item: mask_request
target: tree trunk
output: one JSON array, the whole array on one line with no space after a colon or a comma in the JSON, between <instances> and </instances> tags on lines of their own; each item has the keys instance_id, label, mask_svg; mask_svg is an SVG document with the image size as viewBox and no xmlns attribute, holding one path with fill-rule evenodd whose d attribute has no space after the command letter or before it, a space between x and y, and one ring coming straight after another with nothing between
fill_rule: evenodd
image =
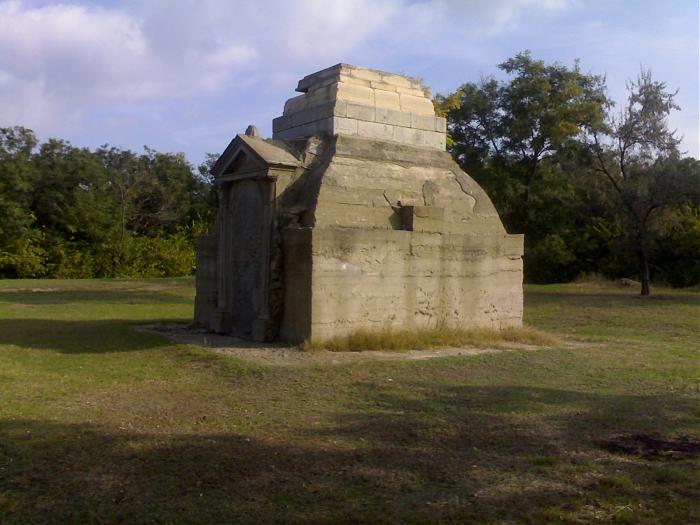
<instances>
[{"instance_id":1,"label":"tree trunk","mask_svg":"<svg viewBox=\"0 0 700 525\"><path fill-rule=\"evenodd\" d=\"M647 255L644 249L638 250L638 257L640 269L641 291L641 295L646 296L650 295L649 276L649 267Z\"/></svg>"}]
</instances>

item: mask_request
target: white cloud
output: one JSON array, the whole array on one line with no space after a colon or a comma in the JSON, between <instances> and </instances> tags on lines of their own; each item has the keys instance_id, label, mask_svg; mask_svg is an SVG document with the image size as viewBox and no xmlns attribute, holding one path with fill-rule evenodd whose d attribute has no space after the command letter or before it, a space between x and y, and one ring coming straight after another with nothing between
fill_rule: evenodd
<instances>
[{"instance_id":1,"label":"white cloud","mask_svg":"<svg viewBox=\"0 0 700 525\"><path fill-rule=\"evenodd\" d=\"M399 6L393 1L376 4L370 0L331 3L318 0L236 3L223 0L196 2L187 0L130 2L116 7L99 7L82 3L67 3L40 5L15 0L0 2L0 125L24 124L56 133L72 130L82 115L89 113L92 104L133 104L168 101L218 92L230 86L244 85L263 72L286 75L292 65L333 61L374 32Z\"/></svg>"},{"instance_id":2,"label":"white cloud","mask_svg":"<svg viewBox=\"0 0 700 525\"><path fill-rule=\"evenodd\" d=\"M575 0L435 0L426 0L419 4L424 12L437 14L443 23L442 27L458 25L468 28L471 33L488 34L497 34L517 25L520 17L526 11L560 11L576 3Z\"/></svg>"},{"instance_id":3,"label":"white cloud","mask_svg":"<svg viewBox=\"0 0 700 525\"><path fill-rule=\"evenodd\" d=\"M21 124L63 130L93 103L111 100L118 103L126 103L168 99L221 89L228 80L257 57L255 50L244 44L211 40L208 46L184 46L186 51L179 55L167 46L163 46L145 31L143 22L137 14L119 10L80 5L61 4L32 7L18 1L0 2L0 124ZM176 40L183 35L172 35Z\"/></svg>"},{"instance_id":4,"label":"white cloud","mask_svg":"<svg viewBox=\"0 0 700 525\"><path fill-rule=\"evenodd\" d=\"M43 82L46 98L58 97L71 98L73 103L93 99L146 100L184 96L203 90L210 91L220 89L241 70L274 70L286 65L333 62L377 33L386 32L406 36L402 28L441 33L437 28L449 26L455 11L472 25L495 27L511 21L521 9L538 3L549 9L560 7L567 0L494 0L490 2L425 1L406 5L399 0L360 0L346 1L308 0L235 3L224 0L197 2L189 0L131 2L112 8L74 3L65 3L34 6L25 2L16 0L0 2L0 71L23 82ZM7 89L8 82L0 76L0 84Z\"/></svg>"},{"instance_id":5,"label":"white cloud","mask_svg":"<svg viewBox=\"0 0 700 525\"><path fill-rule=\"evenodd\" d=\"M284 2L279 27L274 29L282 34L283 43L287 46L290 54L314 60L333 60L335 56L344 54L374 33L383 29L387 21L400 10L400 5L393 1L362 0L329 2L325 0L305 0L294 2Z\"/></svg>"},{"instance_id":6,"label":"white cloud","mask_svg":"<svg viewBox=\"0 0 700 525\"><path fill-rule=\"evenodd\" d=\"M1 67L10 71L15 77L30 81L43 80L51 93L96 95L113 94L123 86L123 81L114 82L119 79L133 80L139 77L147 51L147 45L137 25L128 17L118 12L103 10L89 10L81 6L59 5L31 9L26 8L19 2L0 3L0 46L2 50Z\"/></svg>"},{"instance_id":7,"label":"white cloud","mask_svg":"<svg viewBox=\"0 0 700 525\"><path fill-rule=\"evenodd\" d=\"M516 51L531 48L541 33L561 57L561 48L576 41L577 50L589 45L603 32L590 29L591 17L581 20L577 33L558 25L558 15L573 11L599 11L578 0L270 0L249 2L225 0L125 0L100 7L83 0L63 0L64 3L0 0L0 125L27 125L43 136L64 136L83 143L112 141L112 130L123 130L122 140L140 141L123 145L136 148L144 141L164 147L204 148L197 136L226 122L231 126L243 126L253 119L263 119L279 110L301 76L339 62L350 62L417 75L445 86L449 75L462 82L481 67L493 67ZM607 44L598 50L596 68L606 51L618 54L617 46ZM684 39L677 35L672 48L682 55ZM89 130L96 138L85 138Z\"/></svg>"}]
</instances>

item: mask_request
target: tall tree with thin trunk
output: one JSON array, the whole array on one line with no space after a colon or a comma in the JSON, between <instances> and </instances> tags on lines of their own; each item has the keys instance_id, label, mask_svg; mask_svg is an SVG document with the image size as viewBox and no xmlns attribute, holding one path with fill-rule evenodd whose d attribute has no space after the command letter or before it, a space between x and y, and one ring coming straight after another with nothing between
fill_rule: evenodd
<instances>
[{"instance_id":1,"label":"tall tree with thin trunk","mask_svg":"<svg viewBox=\"0 0 700 525\"><path fill-rule=\"evenodd\" d=\"M625 235L630 246L637 256L642 295L650 295L649 255L653 241L652 221L660 209L697 197L699 183L697 169L679 169L680 153L678 148L680 141L675 131L669 128L668 117L672 111L680 109L675 100L676 92L669 91L665 83L653 80L650 70L642 70L637 79L628 83L628 97L624 106L618 114L610 113L604 125L591 130L588 143L595 172L607 180L614 198L610 201L617 207L624 219Z\"/></svg>"}]
</instances>

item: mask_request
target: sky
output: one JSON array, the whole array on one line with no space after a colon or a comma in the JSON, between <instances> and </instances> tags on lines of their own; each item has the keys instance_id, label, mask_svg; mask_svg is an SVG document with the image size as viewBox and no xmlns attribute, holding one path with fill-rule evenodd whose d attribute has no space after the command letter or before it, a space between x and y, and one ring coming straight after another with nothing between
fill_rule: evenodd
<instances>
[{"instance_id":1,"label":"sky","mask_svg":"<svg viewBox=\"0 0 700 525\"><path fill-rule=\"evenodd\" d=\"M534 58L572 66L577 58L583 71L606 75L609 95L621 105L625 101L626 82L637 77L642 66L678 93L676 99L682 110L672 115L670 123L683 137L682 150L699 158L699 77L698 0L259 0L184 0L62 1L0 0L0 123L2 127L20 125L33 129L41 141L53 137L65 139L77 146L95 147L106 143L138 151L145 145L161 151L184 152L193 164L201 163L207 152L220 153L237 133L254 123L265 137L271 136L271 120L281 114L285 100L295 95L296 82L307 74L341 62L419 77L436 93L449 94L464 83L490 76L505 78L497 65L521 51L530 50Z\"/></svg>"}]
</instances>

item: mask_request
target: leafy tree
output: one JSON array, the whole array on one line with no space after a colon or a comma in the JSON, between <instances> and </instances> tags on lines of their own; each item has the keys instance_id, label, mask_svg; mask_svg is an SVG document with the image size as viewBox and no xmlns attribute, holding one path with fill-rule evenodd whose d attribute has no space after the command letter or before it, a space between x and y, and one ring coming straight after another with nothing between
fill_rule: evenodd
<instances>
[{"instance_id":1,"label":"leafy tree","mask_svg":"<svg viewBox=\"0 0 700 525\"><path fill-rule=\"evenodd\" d=\"M51 139L39 145L31 130L17 127L0 129L0 277L19 277L169 276L191 273L194 265L194 237L204 231L216 208L211 182L196 171L181 154L162 153L146 148L143 155L105 145L95 151L75 147L66 141Z\"/></svg>"},{"instance_id":2,"label":"leafy tree","mask_svg":"<svg viewBox=\"0 0 700 525\"><path fill-rule=\"evenodd\" d=\"M219 156L218 154L206 153L204 161L198 165L196 176L197 182L195 187L196 197L196 204L193 210L197 219L203 223L205 227L209 228L213 224L218 206L218 197L211 171Z\"/></svg>"},{"instance_id":3,"label":"leafy tree","mask_svg":"<svg viewBox=\"0 0 700 525\"><path fill-rule=\"evenodd\" d=\"M30 202L31 190L35 177L35 172L31 162L32 153L38 142L32 131L21 126L11 128L0 128L0 243L7 243L21 235L32 225L34 218L31 212Z\"/></svg>"},{"instance_id":4,"label":"leafy tree","mask_svg":"<svg viewBox=\"0 0 700 525\"><path fill-rule=\"evenodd\" d=\"M38 142L33 131L22 127L0 128L0 276L22 277L43 275L43 267L46 251L41 247L42 233L34 227L35 218L31 205L32 188L36 179L36 171L31 159Z\"/></svg>"},{"instance_id":5,"label":"leafy tree","mask_svg":"<svg viewBox=\"0 0 700 525\"><path fill-rule=\"evenodd\" d=\"M589 145L594 170L608 181L613 196L610 203L623 218L623 232L626 243L635 253L638 261L642 295L650 295L650 276L649 261L655 240L653 223L661 210L698 200L700 189L700 173L697 160L691 159L681 159L678 147L680 142L675 131L669 128L667 118L672 111L680 109L675 102L676 92L669 92L665 83L653 80L651 72L642 70L637 79L628 83L628 99L620 114L609 114L605 122L591 129Z\"/></svg>"},{"instance_id":6,"label":"leafy tree","mask_svg":"<svg viewBox=\"0 0 700 525\"><path fill-rule=\"evenodd\" d=\"M523 52L501 64L499 68L510 76L509 80L484 79L479 84L469 83L462 86L453 95L437 98L437 104L447 116L452 143L451 152L466 171L470 172L491 194L508 228L529 235L536 233L531 227L532 186L543 176L542 162L560 150L564 144L586 128L600 126L609 103L605 95L605 82L604 77L582 73L577 61L572 69L557 63L546 65L543 61L533 59L529 52Z\"/></svg>"},{"instance_id":7,"label":"leafy tree","mask_svg":"<svg viewBox=\"0 0 700 525\"><path fill-rule=\"evenodd\" d=\"M106 174L98 158L88 149L73 147L68 141L50 139L42 144L32 160L37 173L37 177L32 189L32 208L36 216L38 226L52 231L66 239L89 243L94 242L102 237L101 232L110 226L112 219L105 192Z\"/></svg>"},{"instance_id":8,"label":"leafy tree","mask_svg":"<svg viewBox=\"0 0 700 525\"><path fill-rule=\"evenodd\" d=\"M700 276L700 223L700 206L691 204L659 211L661 215L656 221L659 228L656 233L657 241L657 248L653 266L659 278L670 285L678 287L685 287L697 284ZM697 170L698 161L695 161Z\"/></svg>"},{"instance_id":9,"label":"leafy tree","mask_svg":"<svg viewBox=\"0 0 700 525\"><path fill-rule=\"evenodd\" d=\"M448 118L449 149L464 170L471 174L488 192L508 230L525 234L525 270L527 279L539 282L566 281L582 271L591 271L592 262L604 244L583 208L587 201L581 202L571 168L578 170L578 153L575 140L585 128L600 126L610 103L605 94L605 79L600 76L583 73L577 61L572 68L558 63L546 64L524 52L500 64L499 68L509 76L504 80L487 78L478 83L466 83L450 96L435 98L438 111Z\"/></svg>"},{"instance_id":10,"label":"leafy tree","mask_svg":"<svg viewBox=\"0 0 700 525\"><path fill-rule=\"evenodd\" d=\"M192 168L187 162L183 154L160 153L146 147L145 152L139 158L140 170L145 176L140 178L135 197L135 213L131 220L130 226L134 232L141 233L163 229L170 231L188 215L192 203L190 198L191 186L194 180Z\"/></svg>"}]
</instances>

